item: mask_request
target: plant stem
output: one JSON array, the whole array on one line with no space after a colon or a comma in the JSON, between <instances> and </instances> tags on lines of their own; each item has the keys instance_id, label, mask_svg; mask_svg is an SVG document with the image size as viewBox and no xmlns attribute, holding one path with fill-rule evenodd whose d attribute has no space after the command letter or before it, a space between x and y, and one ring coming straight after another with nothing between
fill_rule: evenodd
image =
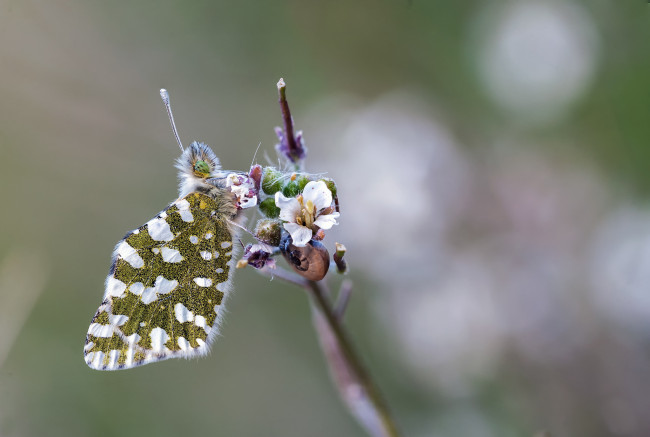
<instances>
[{"instance_id":1,"label":"plant stem","mask_svg":"<svg viewBox=\"0 0 650 437\"><path fill-rule=\"evenodd\" d=\"M349 301L351 296L352 290L352 282L349 280L344 280L341 285L333 308L333 313L337 320L341 322Z\"/></svg>"},{"instance_id":2,"label":"plant stem","mask_svg":"<svg viewBox=\"0 0 650 437\"><path fill-rule=\"evenodd\" d=\"M314 320L317 330L321 331L320 339L329 364L332 375L336 382L341 395L353 414L372 436L392 437L399 437L399 433L386 404L372 380L361 363L350 341L346 332L336 316L319 282L308 281L308 289L314 311ZM331 338L323 331L323 327L328 330Z\"/></svg>"},{"instance_id":3,"label":"plant stem","mask_svg":"<svg viewBox=\"0 0 650 437\"><path fill-rule=\"evenodd\" d=\"M271 269L264 267L259 272L268 276L274 276L304 288L309 293L313 322L333 379L343 400L352 414L372 437L399 437L399 433L386 405L375 385L361 363L341 323L351 285L345 282L339 295L340 302L334 311L323 282L310 281L299 275L281 268ZM282 78L277 85L284 124L284 135L278 134L284 144L280 144L278 151L300 171L306 152L303 147L301 133L297 140L294 134L293 122L286 97L286 84ZM345 253L345 246L337 244L337 252L334 258L337 268L341 273L347 270L346 262L342 259ZM335 206L338 212L338 200Z\"/></svg>"},{"instance_id":4,"label":"plant stem","mask_svg":"<svg viewBox=\"0 0 650 437\"><path fill-rule=\"evenodd\" d=\"M327 298L327 294L321 282L309 281L290 271L280 268L272 269L265 267L257 271L268 277L276 277L305 289L310 297L314 324L332 375L341 396L353 415L369 433L372 437L399 437L400 435L387 407L377 388L361 363L345 330Z\"/></svg>"}]
</instances>

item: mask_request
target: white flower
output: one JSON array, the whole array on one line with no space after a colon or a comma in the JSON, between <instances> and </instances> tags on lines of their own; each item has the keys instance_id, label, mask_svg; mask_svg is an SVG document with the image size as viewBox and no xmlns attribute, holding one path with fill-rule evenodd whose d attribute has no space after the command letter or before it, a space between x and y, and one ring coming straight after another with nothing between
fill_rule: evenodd
<instances>
[{"instance_id":1,"label":"white flower","mask_svg":"<svg viewBox=\"0 0 650 437\"><path fill-rule=\"evenodd\" d=\"M257 196L255 190L255 182L250 178L244 175L235 173L230 173L226 178L226 187L230 187L231 191L236 195L238 208L247 208L255 206L257 203Z\"/></svg>"},{"instance_id":2,"label":"white flower","mask_svg":"<svg viewBox=\"0 0 650 437\"><path fill-rule=\"evenodd\" d=\"M314 231L320 229L328 229L337 224L336 219L340 214L332 209L332 195L325 182L321 181L315 182L311 180L305 187L301 195L294 198L287 198L280 192L275 192L275 205L280 208L279 218L287 222L283 226L291 235L294 245L298 247L304 247L312 238Z\"/></svg>"}]
</instances>

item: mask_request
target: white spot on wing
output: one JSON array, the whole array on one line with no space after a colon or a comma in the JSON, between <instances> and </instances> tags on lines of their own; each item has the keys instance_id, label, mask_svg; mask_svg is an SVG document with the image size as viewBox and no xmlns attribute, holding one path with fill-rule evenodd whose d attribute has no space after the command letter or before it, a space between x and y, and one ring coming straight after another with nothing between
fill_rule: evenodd
<instances>
[{"instance_id":1,"label":"white spot on wing","mask_svg":"<svg viewBox=\"0 0 650 437\"><path fill-rule=\"evenodd\" d=\"M200 315L196 315L195 318L195 325L202 328L207 332L208 332L208 329L206 319L205 317Z\"/></svg>"},{"instance_id":2,"label":"white spot on wing","mask_svg":"<svg viewBox=\"0 0 650 437\"><path fill-rule=\"evenodd\" d=\"M210 232L207 232L205 235L205 239L211 239L213 236L214 235Z\"/></svg>"},{"instance_id":3,"label":"white spot on wing","mask_svg":"<svg viewBox=\"0 0 650 437\"><path fill-rule=\"evenodd\" d=\"M192 214L190 210L190 206L189 202L185 199L184 199L177 201L175 204L177 207L182 220L186 222L192 222L194 219Z\"/></svg>"},{"instance_id":4,"label":"white spot on wing","mask_svg":"<svg viewBox=\"0 0 650 437\"><path fill-rule=\"evenodd\" d=\"M146 225L151 238L157 241L171 241L174 237L172 233L168 223L163 219L158 217L149 221Z\"/></svg>"},{"instance_id":5,"label":"white spot on wing","mask_svg":"<svg viewBox=\"0 0 650 437\"><path fill-rule=\"evenodd\" d=\"M134 268L140 268L144 266L144 261L133 247L129 245L126 241L122 241L117 247L117 252L120 257Z\"/></svg>"},{"instance_id":6,"label":"white spot on wing","mask_svg":"<svg viewBox=\"0 0 650 437\"><path fill-rule=\"evenodd\" d=\"M207 261L209 261L212 257L212 253L208 251L201 251L200 254L203 259Z\"/></svg>"},{"instance_id":7,"label":"white spot on wing","mask_svg":"<svg viewBox=\"0 0 650 437\"><path fill-rule=\"evenodd\" d=\"M232 246L232 243L228 241L224 241L221 243L221 247L225 249L226 248L230 248L228 247Z\"/></svg>"},{"instance_id":8,"label":"white spot on wing","mask_svg":"<svg viewBox=\"0 0 650 437\"><path fill-rule=\"evenodd\" d=\"M125 357L125 367L132 367L133 365L134 358L136 346L135 344L142 338L137 334L133 334L130 336L126 337L127 344L129 345L126 350Z\"/></svg>"},{"instance_id":9,"label":"white spot on wing","mask_svg":"<svg viewBox=\"0 0 650 437\"><path fill-rule=\"evenodd\" d=\"M105 353L101 351L97 351L93 353L92 360L92 366L95 368L100 368L105 356Z\"/></svg>"},{"instance_id":10,"label":"white spot on wing","mask_svg":"<svg viewBox=\"0 0 650 437\"><path fill-rule=\"evenodd\" d=\"M107 296L117 297L121 297L124 293L126 289L126 284L112 276L108 276L106 283L106 290Z\"/></svg>"},{"instance_id":11,"label":"white spot on wing","mask_svg":"<svg viewBox=\"0 0 650 437\"><path fill-rule=\"evenodd\" d=\"M126 367L130 367L133 366L133 362L135 351L136 350L132 347L130 348L128 348L126 354L125 365Z\"/></svg>"},{"instance_id":12,"label":"white spot on wing","mask_svg":"<svg viewBox=\"0 0 650 437\"><path fill-rule=\"evenodd\" d=\"M147 287L143 292L141 296L141 299L143 303L147 305L157 300L157 295L153 287Z\"/></svg>"},{"instance_id":13,"label":"white spot on wing","mask_svg":"<svg viewBox=\"0 0 650 437\"><path fill-rule=\"evenodd\" d=\"M162 247L161 251L163 259L165 262L176 263L180 262L184 259L183 258L179 251L175 249L167 247Z\"/></svg>"},{"instance_id":14,"label":"white spot on wing","mask_svg":"<svg viewBox=\"0 0 650 437\"><path fill-rule=\"evenodd\" d=\"M139 334L135 333L131 335L124 338L128 344L134 344L140 341L141 337Z\"/></svg>"},{"instance_id":15,"label":"white spot on wing","mask_svg":"<svg viewBox=\"0 0 650 437\"><path fill-rule=\"evenodd\" d=\"M178 286L179 282L175 280L168 280L161 276L158 276L156 280L155 286L156 288L156 292L160 294L166 294L170 292Z\"/></svg>"},{"instance_id":16,"label":"white spot on wing","mask_svg":"<svg viewBox=\"0 0 650 437\"><path fill-rule=\"evenodd\" d=\"M177 341L178 344L182 351L187 351L191 349L191 346L188 340L187 340L183 337L179 337Z\"/></svg>"},{"instance_id":17,"label":"white spot on wing","mask_svg":"<svg viewBox=\"0 0 650 437\"><path fill-rule=\"evenodd\" d=\"M113 325L103 325L96 323L92 323L89 328L88 334L95 336L95 337L108 338L112 337L113 333L114 333L114 329Z\"/></svg>"},{"instance_id":18,"label":"white spot on wing","mask_svg":"<svg viewBox=\"0 0 650 437\"><path fill-rule=\"evenodd\" d=\"M194 316L193 312L183 305L185 304L179 302L175 305L174 309L176 318L180 324L182 323L194 320Z\"/></svg>"},{"instance_id":19,"label":"white spot on wing","mask_svg":"<svg viewBox=\"0 0 650 437\"><path fill-rule=\"evenodd\" d=\"M111 350L109 354L108 364L108 368L115 368L117 365L118 360L121 352L120 350Z\"/></svg>"},{"instance_id":20,"label":"white spot on wing","mask_svg":"<svg viewBox=\"0 0 650 437\"><path fill-rule=\"evenodd\" d=\"M192 234L189 238L190 242L193 244L197 244L199 240L197 236L193 235Z\"/></svg>"},{"instance_id":21,"label":"white spot on wing","mask_svg":"<svg viewBox=\"0 0 650 437\"><path fill-rule=\"evenodd\" d=\"M208 287L212 285L212 279L208 278L198 277L193 279L195 280L194 281L198 286L203 287Z\"/></svg>"},{"instance_id":22,"label":"white spot on wing","mask_svg":"<svg viewBox=\"0 0 650 437\"><path fill-rule=\"evenodd\" d=\"M143 290L141 298L144 304L148 304L156 300L158 294L165 294L169 293L177 287L179 283L175 280L168 280L162 276L158 276L153 287L148 287Z\"/></svg>"},{"instance_id":23,"label":"white spot on wing","mask_svg":"<svg viewBox=\"0 0 650 437\"><path fill-rule=\"evenodd\" d=\"M117 326L121 326L128 321L129 317L125 315L109 315L108 317L111 324Z\"/></svg>"},{"instance_id":24,"label":"white spot on wing","mask_svg":"<svg viewBox=\"0 0 650 437\"><path fill-rule=\"evenodd\" d=\"M141 295L144 289L144 286L142 282L138 282L131 284L129 287L129 291L134 294L137 295Z\"/></svg>"},{"instance_id":25,"label":"white spot on wing","mask_svg":"<svg viewBox=\"0 0 650 437\"><path fill-rule=\"evenodd\" d=\"M159 327L155 327L150 334L151 339L152 351L157 352L163 352L165 349L165 344L169 339L169 337L165 330Z\"/></svg>"}]
</instances>

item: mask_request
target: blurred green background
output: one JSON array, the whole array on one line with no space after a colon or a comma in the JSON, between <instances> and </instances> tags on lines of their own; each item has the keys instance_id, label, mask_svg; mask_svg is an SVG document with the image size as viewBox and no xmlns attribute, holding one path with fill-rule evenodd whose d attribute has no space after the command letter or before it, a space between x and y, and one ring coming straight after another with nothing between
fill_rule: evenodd
<instances>
[{"instance_id":1,"label":"blurred green background","mask_svg":"<svg viewBox=\"0 0 650 437\"><path fill-rule=\"evenodd\" d=\"M275 84L283 76L297 128L303 130L309 151L308 170L327 173L338 182L342 216L325 243L346 243L355 288L346 322L365 362L384 393L405 436L531 436L544 429L556 436L648 436L650 429L650 35L647 4L642 2L554 1L435 2L398 0L241 2L1 1L0 8L0 185L3 213L0 217L0 436L132 436L139 435L300 436L365 435L340 403L319 350L304 293L247 269L237 272L222 334L207 359L173 360L126 371L103 373L88 369L81 356L87 327L100 301L114 243L176 199L176 146L157 90L168 88L182 141L202 140L213 146L226 168L247 170L259 143L258 163L275 162L273 127L281 123Z\"/></svg>"}]
</instances>

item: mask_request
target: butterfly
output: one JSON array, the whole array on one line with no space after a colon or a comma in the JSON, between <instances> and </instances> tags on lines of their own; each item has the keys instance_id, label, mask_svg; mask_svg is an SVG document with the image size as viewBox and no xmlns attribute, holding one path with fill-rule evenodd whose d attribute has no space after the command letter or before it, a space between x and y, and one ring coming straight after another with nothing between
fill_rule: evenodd
<instances>
[{"instance_id":1,"label":"butterfly","mask_svg":"<svg viewBox=\"0 0 650 437\"><path fill-rule=\"evenodd\" d=\"M231 288L232 273L234 269L233 251L236 247L232 241L237 238L241 209L240 200L228 182L228 175L234 172L222 170L217 156L205 143L193 142L184 150L176 131L166 90L161 91L175 135L182 152L176 163L179 173L179 197L151 220L127 234L115 247L102 301L88 329L84 349L85 362L93 369L102 370L125 369L166 359L180 357L189 358L205 355L218 332L219 324L223 314L223 305Z\"/></svg>"}]
</instances>

